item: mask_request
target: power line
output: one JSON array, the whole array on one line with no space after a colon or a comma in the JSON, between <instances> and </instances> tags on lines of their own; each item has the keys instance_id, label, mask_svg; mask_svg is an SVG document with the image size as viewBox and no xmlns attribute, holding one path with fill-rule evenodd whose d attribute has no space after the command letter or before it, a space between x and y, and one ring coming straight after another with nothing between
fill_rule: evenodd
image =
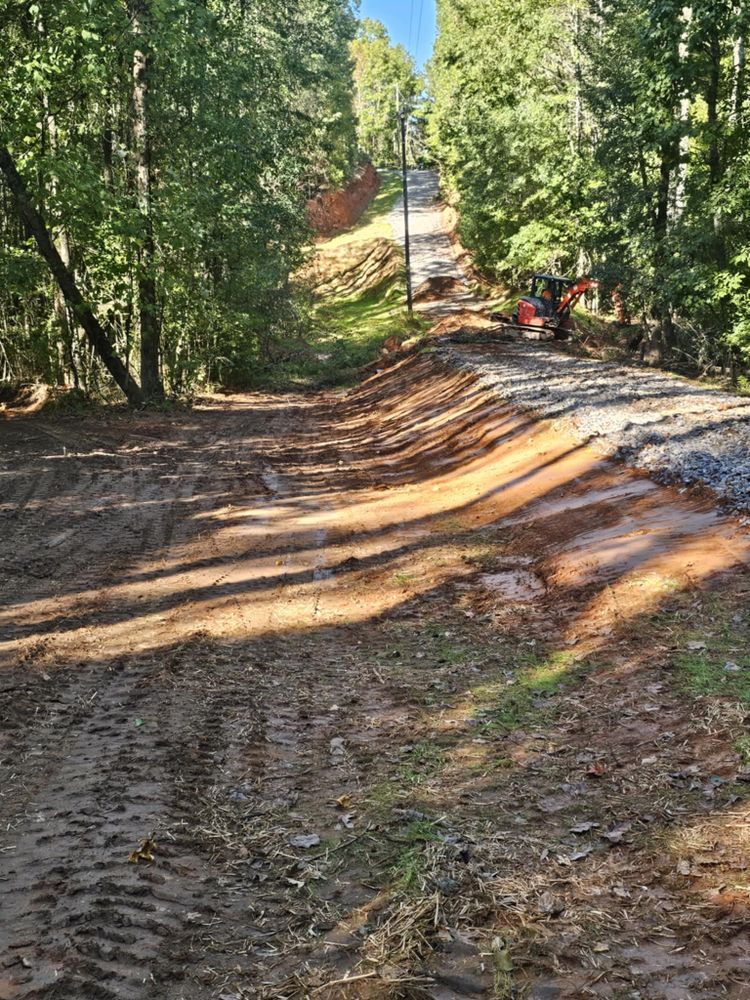
<instances>
[{"instance_id":1,"label":"power line","mask_svg":"<svg viewBox=\"0 0 750 1000\"><path fill-rule=\"evenodd\" d=\"M411 52L411 46L413 34L414 11L415 5L415 0L411 0L410 20L409 25L409 31L408 48Z\"/></svg>"},{"instance_id":2,"label":"power line","mask_svg":"<svg viewBox=\"0 0 750 1000\"><path fill-rule=\"evenodd\" d=\"M418 24L417 35L417 39L415 49L415 56L418 62L419 58L419 46L421 38L421 34L422 22L424 6L424 0L420 0L420 6Z\"/></svg>"}]
</instances>

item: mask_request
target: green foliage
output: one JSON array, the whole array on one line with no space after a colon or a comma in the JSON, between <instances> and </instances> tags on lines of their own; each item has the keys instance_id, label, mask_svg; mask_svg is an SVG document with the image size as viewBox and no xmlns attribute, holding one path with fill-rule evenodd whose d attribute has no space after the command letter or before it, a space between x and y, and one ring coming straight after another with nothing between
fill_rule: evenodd
<instances>
[{"instance_id":1,"label":"green foliage","mask_svg":"<svg viewBox=\"0 0 750 1000\"><path fill-rule=\"evenodd\" d=\"M119 353L135 368L139 347L138 278L143 276L147 235L137 193L132 71L134 50L139 44L148 55L148 141L151 163L150 219L155 247L153 262L164 374L171 390L182 391L196 381L210 382L245 375L270 357L277 337L294 336L302 319L291 299L289 276L303 261L309 239L304 209L306 196L317 186L341 183L357 160L349 46L357 26L347 0L306 0L282 5L272 0L209 0L205 2L137 0L114 4L100 0L62 0L54 4L16 4L0 15L4 72L0 81L0 121L3 135L86 295L106 319ZM56 306L54 289L4 196L0 214L0 375L33 374L92 387L100 376L68 312ZM134 36L132 14L137 9L144 32Z\"/></svg>"},{"instance_id":2,"label":"green foliage","mask_svg":"<svg viewBox=\"0 0 750 1000\"><path fill-rule=\"evenodd\" d=\"M525 283L531 271L594 272L603 280L605 295L619 283L632 316L646 320L650 348L658 355L681 349L704 365L731 354L750 362L750 157L745 41L750 15L731 0L686 5L680 0L610 0L605 6L593 0L477 0L468 7L462 0L438 0L439 38L431 69L431 90L435 102L428 133L448 190L461 212L461 236L487 271L510 283Z\"/></svg>"},{"instance_id":3,"label":"green foliage","mask_svg":"<svg viewBox=\"0 0 750 1000\"><path fill-rule=\"evenodd\" d=\"M392 45L386 28L379 21L364 19L360 24L356 39L352 42L351 51L354 62L355 104L359 144L362 151L375 165L384 167L397 165L400 161L397 114L397 95L402 106L413 108L422 89L421 82L413 59L402 45Z\"/></svg>"}]
</instances>

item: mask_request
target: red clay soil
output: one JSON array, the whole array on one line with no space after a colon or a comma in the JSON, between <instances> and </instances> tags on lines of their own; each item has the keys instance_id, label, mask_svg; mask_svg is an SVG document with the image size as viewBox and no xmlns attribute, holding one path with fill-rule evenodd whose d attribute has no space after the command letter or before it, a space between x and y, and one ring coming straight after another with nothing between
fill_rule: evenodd
<instances>
[{"instance_id":1,"label":"red clay soil","mask_svg":"<svg viewBox=\"0 0 750 1000\"><path fill-rule=\"evenodd\" d=\"M322 193L307 203L308 221L319 237L330 237L354 227L370 204L380 188L380 180L376 170L370 163L359 169L348 186L344 189Z\"/></svg>"},{"instance_id":2,"label":"red clay soil","mask_svg":"<svg viewBox=\"0 0 750 1000\"><path fill-rule=\"evenodd\" d=\"M732 699L694 700L681 692L675 657L686 647L680 627L715 628L714 593L737 604L732 640L747 649L747 540L741 526L698 497L662 488L500 404L471 380L424 357L407 359L345 396L208 398L192 412L47 419L39 415L2 424L2 597L0 659L0 998L414 998L499 997L740 998L749 996L747 811L735 741L745 718Z\"/></svg>"}]
</instances>

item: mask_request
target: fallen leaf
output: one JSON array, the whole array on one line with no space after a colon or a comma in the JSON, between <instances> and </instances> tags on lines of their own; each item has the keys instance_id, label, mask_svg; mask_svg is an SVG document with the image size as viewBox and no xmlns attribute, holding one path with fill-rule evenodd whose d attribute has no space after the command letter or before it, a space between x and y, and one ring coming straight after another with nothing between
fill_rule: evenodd
<instances>
[{"instance_id":1,"label":"fallen leaf","mask_svg":"<svg viewBox=\"0 0 750 1000\"><path fill-rule=\"evenodd\" d=\"M687 643L687 649L691 651L702 651L707 649L707 645L705 641L698 641L694 640Z\"/></svg>"},{"instance_id":2,"label":"fallen leaf","mask_svg":"<svg viewBox=\"0 0 750 1000\"><path fill-rule=\"evenodd\" d=\"M583 821L570 828L570 832L576 834L583 834L599 827L598 823L591 821Z\"/></svg>"},{"instance_id":3,"label":"fallen leaf","mask_svg":"<svg viewBox=\"0 0 750 1000\"><path fill-rule=\"evenodd\" d=\"M583 859L593 852L593 847L589 846L580 849L574 852L569 856L569 860L572 862L578 861Z\"/></svg>"},{"instance_id":4,"label":"fallen leaf","mask_svg":"<svg viewBox=\"0 0 750 1000\"><path fill-rule=\"evenodd\" d=\"M598 943L594 945L593 950L596 953L604 953L609 951L610 949L609 945L605 943Z\"/></svg>"},{"instance_id":5,"label":"fallen leaf","mask_svg":"<svg viewBox=\"0 0 750 1000\"><path fill-rule=\"evenodd\" d=\"M689 861L684 859L678 862L676 869L678 874L685 876L689 876L691 873L691 865Z\"/></svg>"},{"instance_id":6,"label":"fallen leaf","mask_svg":"<svg viewBox=\"0 0 750 1000\"><path fill-rule=\"evenodd\" d=\"M613 845L621 843L623 837L631 828L632 823L627 822L619 824L609 831L603 832L600 836L608 841Z\"/></svg>"},{"instance_id":7,"label":"fallen leaf","mask_svg":"<svg viewBox=\"0 0 750 1000\"><path fill-rule=\"evenodd\" d=\"M158 846L151 836L143 840L138 848L131 853L128 858L129 863L137 864L141 860L150 862L154 860L154 854Z\"/></svg>"},{"instance_id":8,"label":"fallen leaf","mask_svg":"<svg viewBox=\"0 0 750 1000\"><path fill-rule=\"evenodd\" d=\"M606 765L600 761L595 761L588 767L586 772L589 777L601 777L606 773L607 769Z\"/></svg>"},{"instance_id":9,"label":"fallen leaf","mask_svg":"<svg viewBox=\"0 0 750 1000\"><path fill-rule=\"evenodd\" d=\"M308 849L317 846L321 843L321 838L316 834L301 834L289 837L289 844L293 847L304 849Z\"/></svg>"},{"instance_id":10,"label":"fallen leaf","mask_svg":"<svg viewBox=\"0 0 750 1000\"><path fill-rule=\"evenodd\" d=\"M352 796L348 794L344 794L336 800L336 806L341 809L348 809L352 806L354 801Z\"/></svg>"},{"instance_id":11,"label":"fallen leaf","mask_svg":"<svg viewBox=\"0 0 750 1000\"><path fill-rule=\"evenodd\" d=\"M354 822L353 822L355 815L354 813L347 813L342 816L339 821L341 825L347 829L354 829Z\"/></svg>"},{"instance_id":12,"label":"fallen leaf","mask_svg":"<svg viewBox=\"0 0 750 1000\"><path fill-rule=\"evenodd\" d=\"M641 765L650 766L656 764L658 760L657 756L646 757L641 759Z\"/></svg>"}]
</instances>

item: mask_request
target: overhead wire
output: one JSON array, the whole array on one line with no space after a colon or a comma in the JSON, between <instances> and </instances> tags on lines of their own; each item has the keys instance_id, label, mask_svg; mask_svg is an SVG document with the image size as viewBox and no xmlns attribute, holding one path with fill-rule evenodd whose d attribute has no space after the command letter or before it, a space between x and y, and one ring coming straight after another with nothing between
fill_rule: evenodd
<instances>
[{"instance_id":1,"label":"overhead wire","mask_svg":"<svg viewBox=\"0 0 750 1000\"><path fill-rule=\"evenodd\" d=\"M414 13L415 5L415 0L411 0L408 43L408 48L411 52L411 46L413 34Z\"/></svg>"},{"instance_id":2,"label":"overhead wire","mask_svg":"<svg viewBox=\"0 0 750 1000\"><path fill-rule=\"evenodd\" d=\"M424 4L424 0L420 0L420 5L418 22L417 37L416 43L414 51L415 59L419 62L419 48L421 37L422 22L423 18Z\"/></svg>"}]
</instances>

